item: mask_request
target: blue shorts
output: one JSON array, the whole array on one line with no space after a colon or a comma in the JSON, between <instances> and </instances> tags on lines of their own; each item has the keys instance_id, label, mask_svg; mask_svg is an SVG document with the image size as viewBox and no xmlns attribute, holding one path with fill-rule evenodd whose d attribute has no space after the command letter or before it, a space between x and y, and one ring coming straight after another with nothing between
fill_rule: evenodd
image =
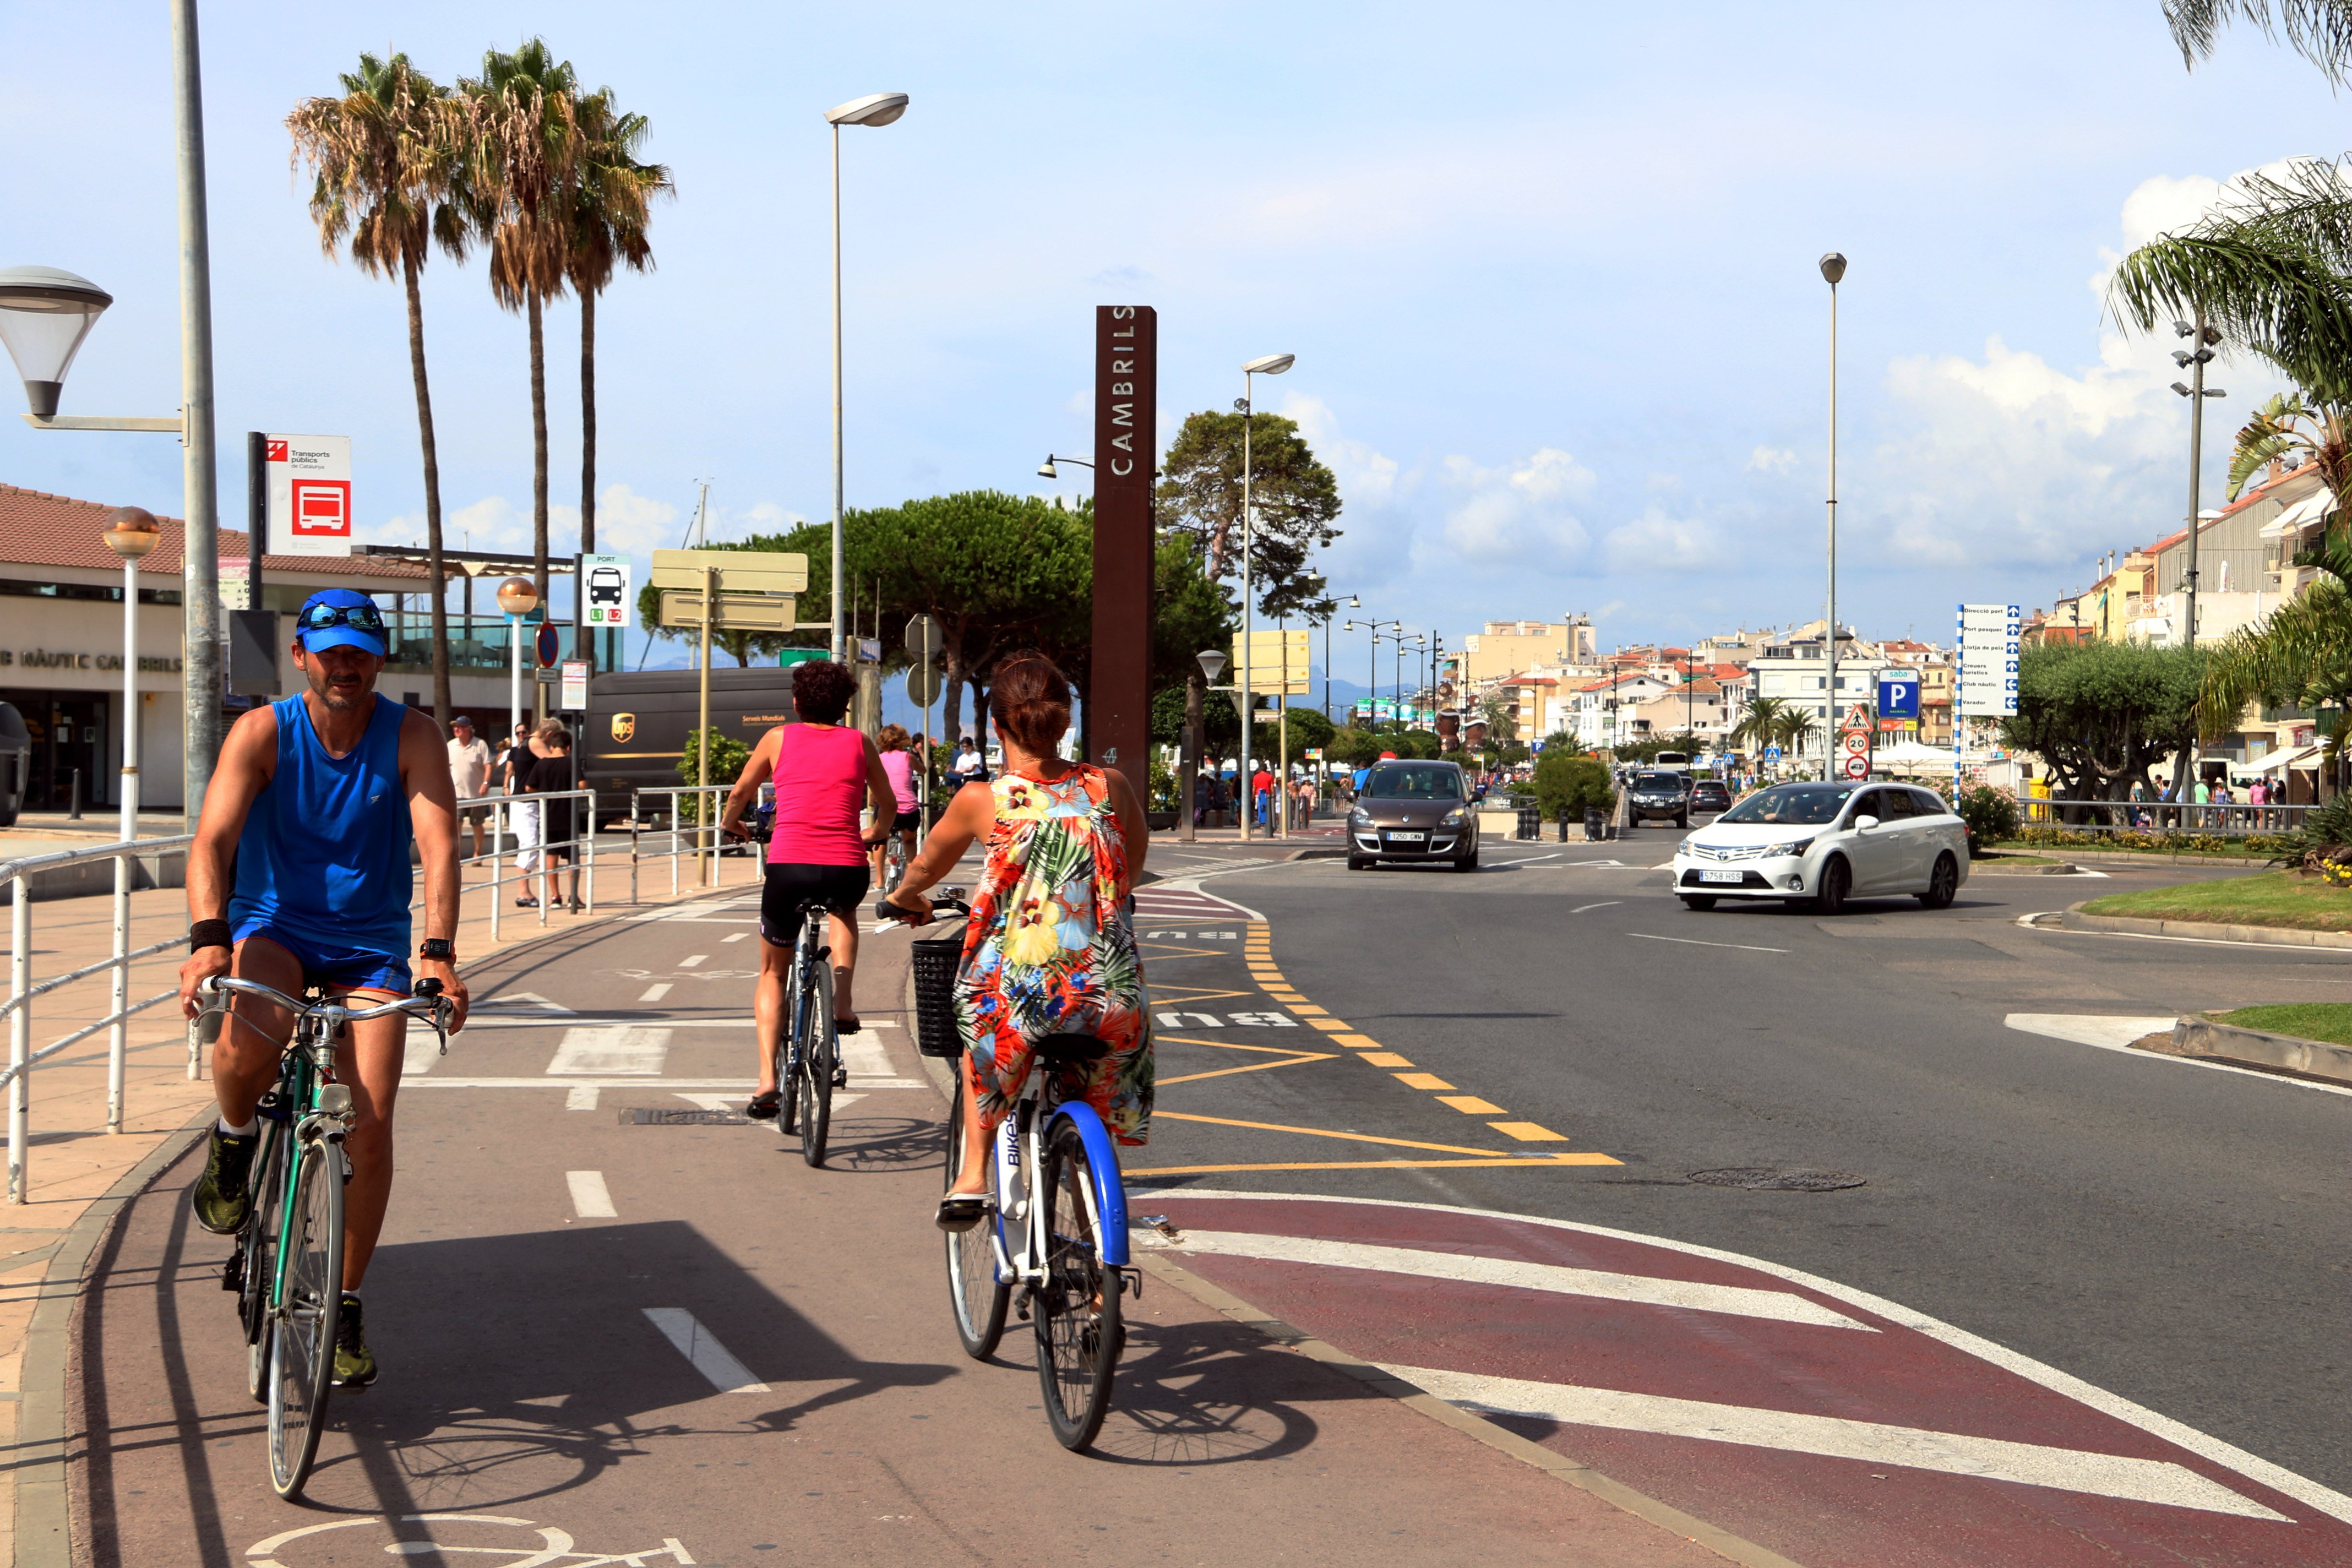
<instances>
[{"instance_id":1,"label":"blue shorts","mask_svg":"<svg viewBox=\"0 0 2352 1568\"><path fill-rule=\"evenodd\" d=\"M361 989L383 991L404 996L412 991L411 971L405 957L298 938L282 927L271 925L264 920L251 920L234 929L233 939L239 942L257 935L275 944L294 957L303 969L305 984L332 990Z\"/></svg>"}]
</instances>

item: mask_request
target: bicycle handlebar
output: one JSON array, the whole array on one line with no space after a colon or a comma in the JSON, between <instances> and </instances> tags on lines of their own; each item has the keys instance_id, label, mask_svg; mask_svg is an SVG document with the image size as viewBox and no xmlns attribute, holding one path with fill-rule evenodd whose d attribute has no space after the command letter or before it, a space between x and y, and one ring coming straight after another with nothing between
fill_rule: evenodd
<instances>
[{"instance_id":1,"label":"bicycle handlebar","mask_svg":"<svg viewBox=\"0 0 2352 1568\"><path fill-rule=\"evenodd\" d=\"M453 1008L442 993L442 982L429 977L416 982L413 994L362 1008L344 1007L347 1021L363 1021L399 1013L420 1019L446 1036ZM247 993L277 1003L299 1017L342 1004L337 1001L310 1004L296 1000L265 984L236 976L217 975L205 979L203 988L207 994Z\"/></svg>"},{"instance_id":2,"label":"bicycle handlebar","mask_svg":"<svg viewBox=\"0 0 2352 1568\"><path fill-rule=\"evenodd\" d=\"M933 915L926 913L918 919L918 911L893 903L887 893L874 907L875 918L885 927L898 924L916 926L930 923ZM934 908L943 905L967 916L972 911L962 897L962 889L950 887L939 889L930 900Z\"/></svg>"}]
</instances>

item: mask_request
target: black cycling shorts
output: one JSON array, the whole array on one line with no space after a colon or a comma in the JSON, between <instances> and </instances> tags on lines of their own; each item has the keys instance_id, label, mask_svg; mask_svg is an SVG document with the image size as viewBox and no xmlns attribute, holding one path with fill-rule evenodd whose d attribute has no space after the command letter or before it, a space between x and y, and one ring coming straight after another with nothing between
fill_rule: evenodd
<instances>
[{"instance_id":1,"label":"black cycling shorts","mask_svg":"<svg viewBox=\"0 0 2352 1568\"><path fill-rule=\"evenodd\" d=\"M919 818L919 811L909 811L897 812L894 821L894 832L913 832L918 828Z\"/></svg>"},{"instance_id":2,"label":"black cycling shorts","mask_svg":"<svg viewBox=\"0 0 2352 1568\"><path fill-rule=\"evenodd\" d=\"M798 863L770 863L765 869L761 909L761 930L763 940L777 946L793 946L799 934L801 908L813 902L845 919L855 920L870 885L870 870L864 862L852 866Z\"/></svg>"}]
</instances>

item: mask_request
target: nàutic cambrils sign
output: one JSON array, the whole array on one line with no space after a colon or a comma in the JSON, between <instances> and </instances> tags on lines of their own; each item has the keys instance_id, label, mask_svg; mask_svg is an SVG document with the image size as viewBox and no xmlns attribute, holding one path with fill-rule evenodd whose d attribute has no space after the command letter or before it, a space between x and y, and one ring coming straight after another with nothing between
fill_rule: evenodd
<instances>
[{"instance_id":1,"label":"n\u00e0utic cambrils sign","mask_svg":"<svg viewBox=\"0 0 2352 1568\"><path fill-rule=\"evenodd\" d=\"M1956 710L1961 715L2009 717L2017 714L2021 608L2014 605L1960 604L1958 607L1958 685Z\"/></svg>"}]
</instances>

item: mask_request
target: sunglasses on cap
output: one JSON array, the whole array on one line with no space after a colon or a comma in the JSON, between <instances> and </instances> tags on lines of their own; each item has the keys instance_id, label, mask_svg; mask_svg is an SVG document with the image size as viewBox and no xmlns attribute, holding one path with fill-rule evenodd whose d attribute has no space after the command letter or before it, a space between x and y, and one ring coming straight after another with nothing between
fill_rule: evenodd
<instances>
[{"instance_id":1,"label":"sunglasses on cap","mask_svg":"<svg viewBox=\"0 0 2352 1568\"><path fill-rule=\"evenodd\" d=\"M342 625L382 638L385 632L385 624L377 605L371 601L353 605L337 605L321 603L309 605L299 614L298 626L304 631L323 631Z\"/></svg>"}]
</instances>

